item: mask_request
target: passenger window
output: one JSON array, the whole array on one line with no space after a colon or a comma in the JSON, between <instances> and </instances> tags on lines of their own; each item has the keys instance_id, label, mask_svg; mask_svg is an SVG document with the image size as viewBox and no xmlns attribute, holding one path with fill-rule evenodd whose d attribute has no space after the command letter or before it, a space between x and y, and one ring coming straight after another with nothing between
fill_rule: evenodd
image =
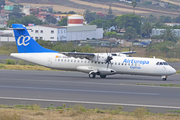
<instances>
[{"instance_id":1,"label":"passenger window","mask_svg":"<svg viewBox=\"0 0 180 120\"><path fill-rule=\"evenodd\" d=\"M123 63L122 64L123 66Z\"/></svg>"},{"instance_id":2,"label":"passenger window","mask_svg":"<svg viewBox=\"0 0 180 120\"><path fill-rule=\"evenodd\" d=\"M80 62L83 63L83 61Z\"/></svg>"},{"instance_id":3,"label":"passenger window","mask_svg":"<svg viewBox=\"0 0 180 120\"><path fill-rule=\"evenodd\" d=\"M86 63L86 61L83 62Z\"/></svg>"},{"instance_id":4,"label":"passenger window","mask_svg":"<svg viewBox=\"0 0 180 120\"><path fill-rule=\"evenodd\" d=\"M95 63L96 65L96 62Z\"/></svg>"},{"instance_id":5,"label":"passenger window","mask_svg":"<svg viewBox=\"0 0 180 120\"><path fill-rule=\"evenodd\" d=\"M117 63L114 64L117 65Z\"/></svg>"},{"instance_id":6,"label":"passenger window","mask_svg":"<svg viewBox=\"0 0 180 120\"><path fill-rule=\"evenodd\" d=\"M73 60L70 61L73 62Z\"/></svg>"},{"instance_id":7,"label":"passenger window","mask_svg":"<svg viewBox=\"0 0 180 120\"><path fill-rule=\"evenodd\" d=\"M66 59L63 61L66 62Z\"/></svg>"},{"instance_id":8,"label":"passenger window","mask_svg":"<svg viewBox=\"0 0 180 120\"><path fill-rule=\"evenodd\" d=\"M130 62L128 65L130 66Z\"/></svg>"},{"instance_id":9,"label":"passenger window","mask_svg":"<svg viewBox=\"0 0 180 120\"><path fill-rule=\"evenodd\" d=\"M90 63L90 61L87 62Z\"/></svg>"},{"instance_id":10,"label":"passenger window","mask_svg":"<svg viewBox=\"0 0 180 120\"><path fill-rule=\"evenodd\" d=\"M100 62L97 63L100 64Z\"/></svg>"},{"instance_id":11,"label":"passenger window","mask_svg":"<svg viewBox=\"0 0 180 120\"><path fill-rule=\"evenodd\" d=\"M120 65L120 63L117 64Z\"/></svg>"},{"instance_id":12,"label":"passenger window","mask_svg":"<svg viewBox=\"0 0 180 120\"><path fill-rule=\"evenodd\" d=\"M61 59L61 62L63 62L63 59Z\"/></svg>"},{"instance_id":13,"label":"passenger window","mask_svg":"<svg viewBox=\"0 0 180 120\"><path fill-rule=\"evenodd\" d=\"M69 58L68 61L69 63Z\"/></svg>"},{"instance_id":14,"label":"passenger window","mask_svg":"<svg viewBox=\"0 0 180 120\"><path fill-rule=\"evenodd\" d=\"M76 60L73 61L76 62Z\"/></svg>"},{"instance_id":15,"label":"passenger window","mask_svg":"<svg viewBox=\"0 0 180 120\"><path fill-rule=\"evenodd\" d=\"M79 62L79 61L80 60L76 61Z\"/></svg>"},{"instance_id":16,"label":"passenger window","mask_svg":"<svg viewBox=\"0 0 180 120\"><path fill-rule=\"evenodd\" d=\"M93 61L90 62L93 63Z\"/></svg>"},{"instance_id":17,"label":"passenger window","mask_svg":"<svg viewBox=\"0 0 180 120\"><path fill-rule=\"evenodd\" d=\"M60 59L57 60L60 61Z\"/></svg>"}]
</instances>

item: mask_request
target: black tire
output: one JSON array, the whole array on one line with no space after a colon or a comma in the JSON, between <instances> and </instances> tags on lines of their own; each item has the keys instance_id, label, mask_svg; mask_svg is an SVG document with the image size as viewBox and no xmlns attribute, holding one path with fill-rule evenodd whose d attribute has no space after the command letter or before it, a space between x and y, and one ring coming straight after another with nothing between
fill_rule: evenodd
<instances>
[{"instance_id":1,"label":"black tire","mask_svg":"<svg viewBox=\"0 0 180 120\"><path fill-rule=\"evenodd\" d=\"M106 78L106 75L100 75L101 78Z\"/></svg>"},{"instance_id":2,"label":"black tire","mask_svg":"<svg viewBox=\"0 0 180 120\"><path fill-rule=\"evenodd\" d=\"M163 82L164 81L168 80L166 78L162 78Z\"/></svg>"},{"instance_id":3,"label":"black tire","mask_svg":"<svg viewBox=\"0 0 180 120\"><path fill-rule=\"evenodd\" d=\"M89 73L89 78L95 78L96 76L96 74L95 73L91 73L90 75Z\"/></svg>"}]
</instances>

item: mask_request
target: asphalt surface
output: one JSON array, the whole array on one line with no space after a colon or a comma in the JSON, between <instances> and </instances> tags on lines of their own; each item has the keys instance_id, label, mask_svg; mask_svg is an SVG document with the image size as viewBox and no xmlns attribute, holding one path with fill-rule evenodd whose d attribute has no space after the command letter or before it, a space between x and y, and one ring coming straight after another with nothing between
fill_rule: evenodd
<instances>
[{"instance_id":1,"label":"asphalt surface","mask_svg":"<svg viewBox=\"0 0 180 120\"><path fill-rule=\"evenodd\" d=\"M42 107L47 107L52 105L56 107L61 107L65 102L67 106L81 103L87 107L93 108L98 107L103 108L105 107L121 105L125 111L131 111L138 107L144 106L152 112L165 113L168 111L176 111L180 110L180 102L179 104L180 97L180 93L179 95L180 88L176 87L160 87L154 86L134 85L138 83L155 84L176 84L180 85L180 75L174 75L169 77L167 81L162 81L160 77L143 76L121 75L108 76L105 80L98 77L94 79L90 79L87 74L76 72L70 72L48 71L29 71L7 70L0 70L0 104L14 105L15 104L41 104Z\"/></svg>"}]
</instances>

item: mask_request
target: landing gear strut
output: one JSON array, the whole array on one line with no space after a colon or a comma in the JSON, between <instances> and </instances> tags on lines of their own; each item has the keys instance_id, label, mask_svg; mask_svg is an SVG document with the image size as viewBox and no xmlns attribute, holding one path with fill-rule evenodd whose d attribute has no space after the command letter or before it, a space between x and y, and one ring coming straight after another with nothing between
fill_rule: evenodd
<instances>
[{"instance_id":1,"label":"landing gear strut","mask_svg":"<svg viewBox=\"0 0 180 120\"><path fill-rule=\"evenodd\" d=\"M106 78L106 75L100 75L101 78Z\"/></svg>"},{"instance_id":2,"label":"landing gear strut","mask_svg":"<svg viewBox=\"0 0 180 120\"><path fill-rule=\"evenodd\" d=\"M162 80L165 81L167 80L167 76L162 76Z\"/></svg>"}]
</instances>

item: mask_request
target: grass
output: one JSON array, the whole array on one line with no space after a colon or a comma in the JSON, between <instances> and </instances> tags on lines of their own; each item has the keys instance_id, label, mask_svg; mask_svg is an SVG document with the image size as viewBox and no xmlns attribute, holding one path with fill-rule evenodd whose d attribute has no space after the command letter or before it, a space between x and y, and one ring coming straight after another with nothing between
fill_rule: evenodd
<instances>
[{"instance_id":1,"label":"grass","mask_svg":"<svg viewBox=\"0 0 180 120\"><path fill-rule=\"evenodd\" d=\"M0 110L0 120L45 120L43 119L50 120L60 120L58 119L67 120L170 120L168 119L174 120L178 120L180 116L178 111L169 111L165 114L159 113L153 113L147 112L146 108L144 107L138 108L131 112L126 112L122 111L122 107L121 106L117 106L113 108L112 107L105 109L101 109L97 108L93 109L89 109L84 106L81 104L76 104L76 105L68 107L69 108L57 107L53 107L52 109L48 108L49 109L41 108L40 106L36 105L13 105L15 106L0 105L1 109ZM29 109L29 108L33 108L34 109Z\"/></svg>"}]
</instances>

